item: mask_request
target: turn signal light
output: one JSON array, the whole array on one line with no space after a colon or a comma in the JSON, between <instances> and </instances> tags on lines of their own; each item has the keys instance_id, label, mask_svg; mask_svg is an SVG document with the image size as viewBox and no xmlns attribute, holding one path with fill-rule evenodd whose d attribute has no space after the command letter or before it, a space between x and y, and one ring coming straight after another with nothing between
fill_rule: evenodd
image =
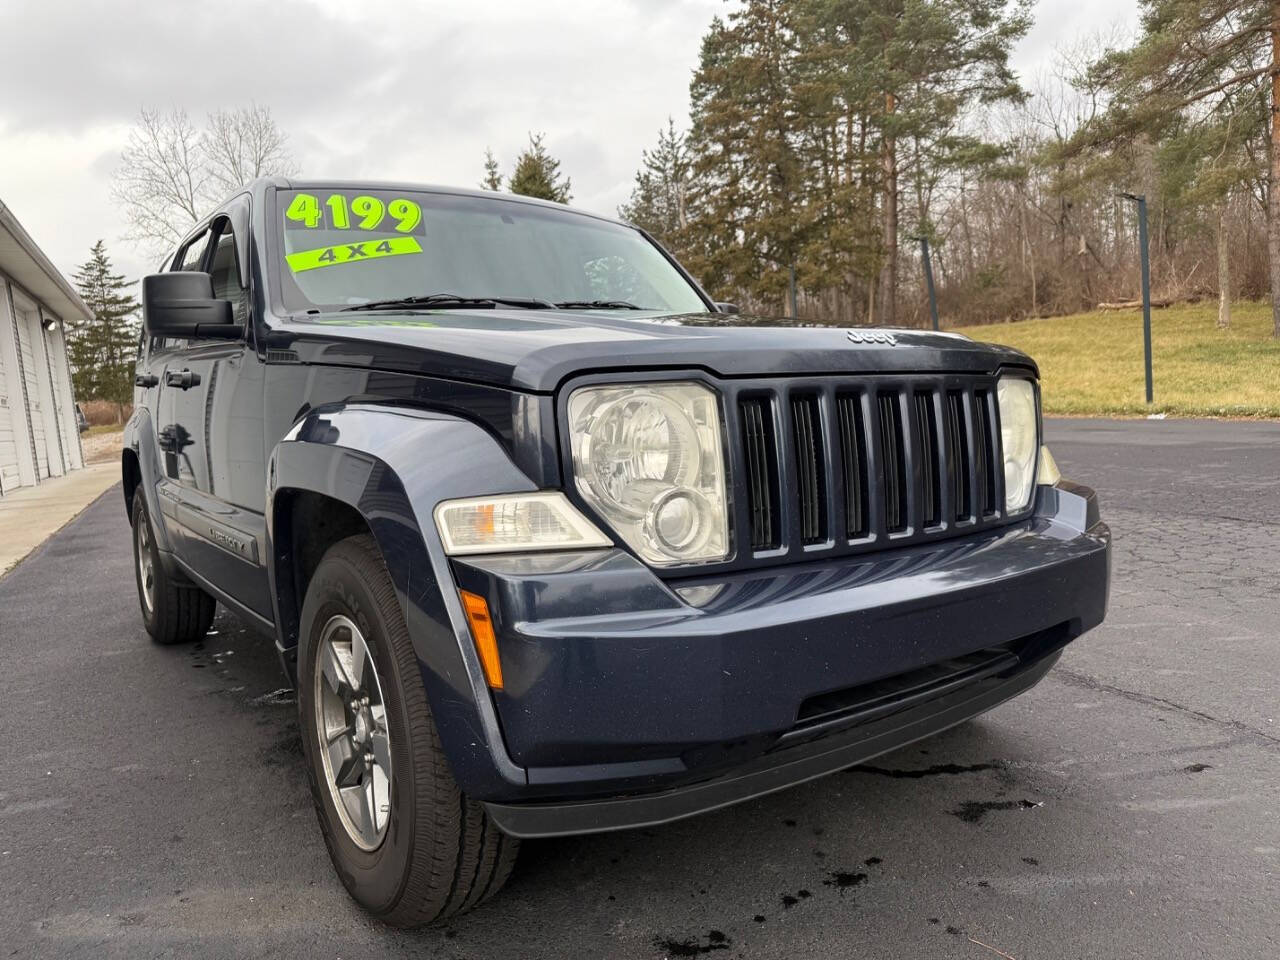
<instances>
[{"instance_id":1,"label":"turn signal light","mask_svg":"<svg viewBox=\"0 0 1280 960\"><path fill-rule=\"evenodd\" d=\"M460 589L460 597L487 682L492 689L501 690L504 685L494 626L485 597Z\"/></svg>"}]
</instances>

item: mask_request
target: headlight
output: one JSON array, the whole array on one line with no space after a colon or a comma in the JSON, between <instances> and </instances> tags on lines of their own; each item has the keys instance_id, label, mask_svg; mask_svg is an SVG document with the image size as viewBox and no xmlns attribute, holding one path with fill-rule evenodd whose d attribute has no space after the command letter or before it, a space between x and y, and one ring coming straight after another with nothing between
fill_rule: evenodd
<instances>
[{"instance_id":1,"label":"headlight","mask_svg":"<svg viewBox=\"0 0 1280 960\"><path fill-rule=\"evenodd\" d=\"M656 566L724 559L728 553L727 499L717 394L701 384L681 382L581 388L571 395L568 405L571 444L576 486L580 494L639 556Z\"/></svg>"},{"instance_id":2,"label":"headlight","mask_svg":"<svg viewBox=\"0 0 1280 960\"><path fill-rule=\"evenodd\" d=\"M601 547L610 546L612 542L588 520L558 491L445 501L436 506L435 519L446 553L453 556L479 554Z\"/></svg>"},{"instance_id":3,"label":"headlight","mask_svg":"<svg viewBox=\"0 0 1280 960\"><path fill-rule=\"evenodd\" d=\"M1004 377L999 380L997 390L1001 424L1001 435L1004 466L1006 510L1011 513L1022 511L1029 503L1033 485L1036 461L1039 450L1037 431L1037 415L1034 385L1029 379L1014 377Z\"/></svg>"}]
</instances>

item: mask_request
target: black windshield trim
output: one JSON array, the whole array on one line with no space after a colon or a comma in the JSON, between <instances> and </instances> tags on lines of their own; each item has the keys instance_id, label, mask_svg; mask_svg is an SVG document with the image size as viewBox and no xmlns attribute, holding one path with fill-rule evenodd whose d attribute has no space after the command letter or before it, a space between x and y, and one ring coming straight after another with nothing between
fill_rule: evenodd
<instances>
[{"instance_id":1,"label":"black windshield trim","mask_svg":"<svg viewBox=\"0 0 1280 960\"><path fill-rule=\"evenodd\" d=\"M630 310L641 311L655 309L640 306L625 300L594 300L592 301L566 301L554 303L554 307L558 309L573 310Z\"/></svg>"},{"instance_id":2,"label":"black windshield trim","mask_svg":"<svg viewBox=\"0 0 1280 960\"><path fill-rule=\"evenodd\" d=\"M443 293L371 301L367 303L351 305L341 308L340 312L391 309L398 309L408 307L424 307L445 309L458 308L470 308L493 309L500 305L524 309L554 309L555 305L548 301L532 298L516 298L496 296L490 297L472 297Z\"/></svg>"}]
</instances>

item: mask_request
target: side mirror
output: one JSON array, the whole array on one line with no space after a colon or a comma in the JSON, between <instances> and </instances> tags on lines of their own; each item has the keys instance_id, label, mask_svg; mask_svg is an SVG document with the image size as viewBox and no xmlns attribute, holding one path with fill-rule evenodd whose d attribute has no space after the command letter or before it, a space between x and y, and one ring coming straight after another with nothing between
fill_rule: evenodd
<instances>
[{"instance_id":1,"label":"side mirror","mask_svg":"<svg viewBox=\"0 0 1280 960\"><path fill-rule=\"evenodd\" d=\"M153 336L183 338L229 339L241 337L242 326L234 322L233 308L229 301L214 299L212 278L209 274L200 272L168 272L143 277L142 288L143 323L147 334Z\"/></svg>"},{"instance_id":2,"label":"side mirror","mask_svg":"<svg viewBox=\"0 0 1280 960\"><path fill-rule=\"evenodd\" d=\"M719 313L734 315L740 315L740 308L735 304L727 302L715 302L714 306Z\"/></svg>"}]
</instances>

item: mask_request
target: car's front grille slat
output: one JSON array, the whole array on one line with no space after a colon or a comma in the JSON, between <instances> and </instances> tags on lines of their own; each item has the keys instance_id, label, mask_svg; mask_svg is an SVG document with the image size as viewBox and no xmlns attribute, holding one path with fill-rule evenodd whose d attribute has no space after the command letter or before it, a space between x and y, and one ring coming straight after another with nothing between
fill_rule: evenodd
<instances>
[{"instance_id":1,"label":"car's front grille slat","mask_svg":"<svg viewBox=\"0 0 1280 960\"><path fill-rule=\"evenodd\" d=\"M792 412L794 447L797 470L797 493L799 505L801 539L806 544L820 543L826 539L823 521L824 482L826 466L822 459L821 441L819 436L820 420L817 398L810 396L792 397L791 408Z\"/></svg>"},{"instance_id":2,"label":"car's front grille slat","mask_svg":"<svg viewBox=\"0 0 1280 960\"><path fill-rule=\"evenodd\" d=\"M946 433L947 450L946 465L949 487L952 492L952 518L959 523L973 518L972 490L965 409L965 397L962 392L953 390L946 393Z\"/></svg>"},{"instance_id":3,"label":"car's front grille slat","mask_svg":"<svg viewBox=\"0 0 1280 960\"><path fill-rule=\"evenodd\" d=\"M853 395L842 395L837 400L845 500L846 536L851 540L863 538L868 534L868 490L869 482L867 474L866 434L860 397Z\"/></svg>"},{"instance_id":4,"label":"car's front grille slat","mask_svg":"<svg viewBox=\"0 0 1280 960\"><path fill-rule=\"evenodd\" d=\"M999 440L994 435L990 396L990 391L980 390L974 393L975 407L974 430L979 470L980 511L983 516L993 514L996 509L996 490L997 484L996 465L998 458L994 446Z\"/></svg>"},{"instance_id":5,"label":"car's front grille slat","mask_svg":"<svg viewBox=\"0 0 1280 960\"><path fill-rule=\"evenodd\" d=\"M746 502L742 514L752 555L762 558L865 551L884 541L910 543L988 526L1002 519L999 435L995 415L993 378L975 375L897 375L833 384L805 382L759 385L738 392L736 405L744 475L736 485Z\"/></svg>"},{"instance_id":6,"label":"car's front grille slat","mask_svg":"<svg viewBox=\"0 0 1280 960\"><path fill-rule=\"evenodd\" d=\"M898 396L893 393L882 393L878 397L880 436L880 460L886 530L890 533L903 532L907 526L907 486L906 467L904 455L902 422Z\"/></svg>"},{"instance_id":7,"label":"car's front grille slat","mask_svg":"<svg viewBox=\"0 0 1280 960\"><path fill-rule=\"evenodd\" d=\"M749 503L751 514L751 545L754 550L775 549L778 545L775 518L775 490L777 486L776 455L773 450L770 406L768 400L763 398L752 398L743 401L741 408L744 448L749 486Z\"/></svg>"},{"instance_id":8,"label":"car's front grille slat","mask_svg":"<svg viewBox=\"0 0 1280 960\"><path fill-rule=\"evenodd\" d=\"M922 487L922 504L923 522L926 527L934 527L942 522L942 467L932 392L916 392L913 399L920 458L920 468Z\"/></svg>"}]
</instances>

